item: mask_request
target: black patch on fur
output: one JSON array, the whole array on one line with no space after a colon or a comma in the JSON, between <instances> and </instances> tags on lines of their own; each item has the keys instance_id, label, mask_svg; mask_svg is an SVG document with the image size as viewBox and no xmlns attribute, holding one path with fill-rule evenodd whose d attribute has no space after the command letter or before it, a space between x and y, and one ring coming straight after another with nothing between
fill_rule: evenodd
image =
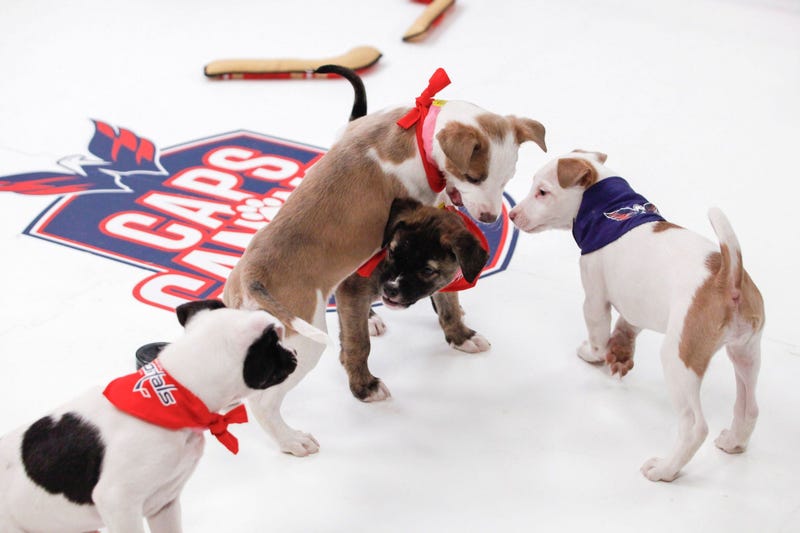
<instances>
[{"instance_id":1,"label":"black patch on fur","mask_svg":"<svg viewBox=\"0 0 800 533\"><path fill-rule=\"evenodd\" d=\"M105 446L96 427L73 413L65 413L57 423L52 417L43 417L29 427L22 438L21 457L27 476L35 483L51 494L63 494L66 499L73 503L81 505L93 504L92 493L99 479L105 450Z\"/></svg>"},{"instance_id":2,"label":"black patch on fur","mask_svg":"<svg viewBox=\"0 0 800 533\"><path fill-rule=\"evenodd\" d=\"M272 324L266 328L261 336L249 347L243 368L243 377L246 385L252 389L258 389L262 390L282 382L293 372L297 364L294 352L286 348L280 343L278 335Z\"/></svg>"},{"instance_id":3,"label":"black patch on fur","mask_svg":"<svg viewBox=\"0 0 800 533\"><path fill-rule=\"evenodd\" d=\"M367 113L367 102L366 93L363 82L358 74L351 69L340 65L329 64L318 67L314 73L332 73L343 77L349 81L354 91L354 100L349 121L365 116Z\"/></svg>"},{"instance_id":4,"label":"black patch on fur","mask_svg":"<svg viewBox=\"0 0 800 533\"><path fill-rule=\"evenodd\" d=\"M183 326L197 313L204 310L212 310L225 307L224 302L214 299L209 300L204 300L188 302L178 306L175 310L179 323Z\"/></svg>"},{"instance_id":5,"label":"black patch on fur","mask_svg":"<svg viewBox=\"0 0 800 533\"><path fill-rule=\"evenodd\" d=\"M159 356L160 352L170 343L164 342L154 342L142 346L138 348L135 355L136 363L136 369L138 370L143 366L151 362Z\"/></svg>"}]
</instances>

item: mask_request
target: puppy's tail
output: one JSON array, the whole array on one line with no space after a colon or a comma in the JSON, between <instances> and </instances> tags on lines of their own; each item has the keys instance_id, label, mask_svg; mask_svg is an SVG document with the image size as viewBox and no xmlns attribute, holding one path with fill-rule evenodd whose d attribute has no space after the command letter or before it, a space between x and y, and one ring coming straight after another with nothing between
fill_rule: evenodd
<instances>
[{"instance_id":1,"label":"puppy's tail","mask_svg":"<svg viewBox=\"0 0 800 533\"><path fill-rule=\"evenodd\" d=\"M717 278L723 283L729 291L734 303L738 303L740 297L744 272L742 262L741 248L737 237L728 219L719 208L711 208L707 214L720 244L721 259L721 267Z\"/></svg>"},{"instance_id":2,"label":"puppy's tail","mask_svg":"<svg viewBox=\"0 0 800 533\"><path fill-rule=\"evenodd\" d=\"M359 75L353 70L343 66L337 65L329 64L318 67L314 72L321 74L334 74L343 77L349 81L354 90L354 101L349 121L365 116L367 113L367 103L365 87Z\"/></svg>"},{"instance_id":3,"label":"puppy's tail","mask_svg":"<svg viewBox=\"0 0 800 533\"><path fill-rule=\"evenodd\" d=\"M301 335L324 345L333 344L328 334L310 324L306 321L294 315L279 302L275 300L260 281L255 281L250 284L250 290L251 294L258 302L260 307L274 316L286 326Z\"/></svg>"}]
</instances>

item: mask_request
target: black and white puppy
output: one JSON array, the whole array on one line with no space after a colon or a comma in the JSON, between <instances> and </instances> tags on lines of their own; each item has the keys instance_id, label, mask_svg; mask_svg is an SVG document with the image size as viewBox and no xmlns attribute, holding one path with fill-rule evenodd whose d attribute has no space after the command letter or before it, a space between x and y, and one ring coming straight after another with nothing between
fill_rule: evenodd
<instances>
[{"instance_id":1,"label":"black and white puppy","mask_svg":"<svg viewBox=\"0 0 800 533\"><path fill-rule=\"evenodd\" d=\"M202 403L204 411L218 423L223 417L215 413L255 391L283 382L296 366L295 355L280 344L285 328L267 312L226 309L218 300L186 303L176 310L185 330L184 335L164 348L157 360L135 375L116 379L105 389L96 387L34 422L0 438L0 530L4 533L31 532L84 532L106 527L111 532L144 532L143 517L147 518L151 533L181 531L179 495L203 453L204 433L197 426L178 429L160 427L118 409L107 397L113 384L128 378L139 378L135 387L125 387L125 393L150 399L155 396L170 409L178 407L185 397ZM221 433L236 442L224 427L209 427L218 439ZM179 394L183 388L191 393L183 398ZM164 403L162 395L171 399Z\"/></svg>"},{"instance_id":2,"label":"black and white puppy","mask_svg":"<svg viewBox=\"0 0 800 533\"><path fill-rule=\"evenodd\" d=\"M391 397L388 388L368 370L367 360L370 350L370 333L381 334L386 329L379 317L370 310L368 316L362 311L379 298L388 308L403 310L423 298L431 296L447 341L452 345L461 345L475 335L475 331L468 328L462 320L463 313L456 299L438 297L440 290L460 290L452 284L465 281L472 285L489 258L488 245L477 227L467 222L456 212L421 204L413 200L401 199L394 201L384 236L384 254L372 258L377 260L372 268L361 269L344 280L337 289L335 295L340 322L341 362L347 371L351 392L359 399L365 401L379 401Z\"/></svg>"}]
</instances>

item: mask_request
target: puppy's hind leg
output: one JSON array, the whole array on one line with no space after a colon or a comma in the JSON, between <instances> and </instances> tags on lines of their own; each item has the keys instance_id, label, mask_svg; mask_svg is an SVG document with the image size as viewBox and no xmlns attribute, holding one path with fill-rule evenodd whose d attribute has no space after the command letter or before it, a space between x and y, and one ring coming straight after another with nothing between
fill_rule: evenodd
<instances>
[{"instance_id":1,"label":"puppy's hind leg","mask_svg":"<svg viewBox=\"0 0 800 533\"><path fill-rule=\"evenodd\" d=\"M467 327L463 321L463 310L460 306L458 292L437 292L432 295L431 299L438 316L440 325L445 335L445 339L452 348L469 353L476 353L490 350L491 345L487 339L475 331Z\"/></svg>"},{"instance_id":2,"label":"puppy's hind leg","mask_svg":"<svg viewBox=\"0 0 800 533\"><path fill-rule=\"evenodd\" d=\"M677 442L671 454L665 458L651 458L640 468L643 475L652 481L672 481L698 450L708 434L708 427L703 415L700 402L701 377L685 364L679 354L680 335L673 332L667 334L661 352L661 360L671 398L679 416L678 435ZM703 354L710 358L711 354Z\"/></svg>"},{"instance_id":3,"label":"puppy's hind leg","mask_svg":"<svg viewBox=\"0 0 800 533\"><path fill-rule=\"evenodd\" d=\"M754 429L759 412L755 396L755 388L760 366L760 340L761 336L760 332L743 344L727 346L728 355L734 366L737 388L733 419L730 429L724 429L715 441L717 447L728 453L740 453L745 451L750 437Z\"/></svg>"},{"instance_id":4,"label":"puppy's hind leg","mask_svg":"<svg viewBox=\"0 0 800 533\"><path fill-rule=\"evenodd\" d=\"M178 533L182 532L180 503L178 497L165 506L155 514L147 518L148 525L151 533Z\"/></svg>"}]
</instances>

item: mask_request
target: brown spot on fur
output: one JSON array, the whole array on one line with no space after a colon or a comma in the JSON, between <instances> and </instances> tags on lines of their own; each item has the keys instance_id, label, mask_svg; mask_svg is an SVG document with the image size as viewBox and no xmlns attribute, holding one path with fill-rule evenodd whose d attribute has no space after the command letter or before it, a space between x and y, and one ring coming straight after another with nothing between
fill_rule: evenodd
<instances>
[{"instance_id":1,"label":"brown spot on fur","mask_svg":"<svg viewBox=\"0 0 800 533\"><path fill-rule=\"evenodd\" d=\"M685 229L682 227L667 221L659 221L652 225L654 233L658 233L666 231L672 229L676 229L680 230Z\"/></svg>"},{"instance_id":2,"label":"brown spot on fur","mask_svg":"<svg viewBox=\"0 0 800 533\"><path fill-rule=\"evenodd\" d=\"M381 159L392 163L399 164L417 155L415 128L404 129L397 127L396 122L409 111L406 107L386 112L386 120L381 122L369 121L357 121L348 128L348 133L356 133L362 149L367 150L374 148Z\"/></svg>"},{"instance_id":3,"label":"brown spot on fur","mask_svg":"<svg viewBox=\"0 0 800 533\"><path fill-rule=\"evenodd\" d=\"M603 164L606 162L608 156L604 153L595 151L591 151L580 149L574 149L573 152L577 153L581 153L593 155L597 158L600 163Z\"/></svg>"},{"instance_id":4,"label":"brown spot on fur","mask_svg":"<svg viewBox=\"0 0 800 533\"><path fill-rule=\"evenodd\" d=\"M508 135L512 133L510 125L506 119L500 116L490 113L486 113L475 117L480 127L490 138L498 142L502 142L506 137Z\"/></svg>"},{"instance_id":5,"label":"brown spot on fur","mask_svg":"<svg viewBox=\"0 0 800 533\"><path fill-rule=\"evenodd\" d=\"M597 182L598 178L598 174L596 170L590 163L583 159L579 158L562 158L558 160L557 169L557 178L562 188L567 188L577 186L587 188Z\"/></svg>"},{"instance_id":6,"label":"brown spot on fur","mask_svg":"<svg viewBox=\"0 0 800 533\"><path fill-rule=\"evenodd\" d=\"M459 302L458 292L439 292L432 296L433 304L438 316L440 325L444 333L447 342L456 346L460 346L473 337L476 332L465 325L463 321L463 310Z\"/></svg>"},{"instance_id":7,"label":"brown spot on fur","mask_svg":"<svg viewBox=\"0 0 800 533\"><path fill-rule=\"evenodd\" d=\"M467 181L470 177L473 184L487 179L488 174L489 152L489 140L485 134L474 127L453 121L444 126L436 137L447 159L446 170L457 178Z\"/></svg>"},{"instance_id":8,"label":"brown spot on fur","mask_svg":"<svg viewBox=\"0 0 800 533\"><path fill-rule=\"evenodd\" d=\"M706 280L697 290L685 318L679 346L679 354L684 363L699 376L703 377L712 356L722 344L729 327L740 330L742 325L747 329L735 332L740 335L755 334L763 327L764 315L763 302L760 292L739 263L741 284L738 288L730 282L731 274L730 252L726 244L720 244L721 251L710 254L705 261L710 274Z\"/></svg>"},{"instance_id":9,"label":"brown spot on fur","mask_svg":"<svg viewBox=\"0 0 800 533\"><path fill-rule=\"evenodd\" d=\"M545 127L539 122L535 120L527 118L521 118L514 116L507 117L511 124L516 138L517 144L521 144L527 141L534 141L544 152L548 152L545 141Z\"/></svg>"}]
</instances>

